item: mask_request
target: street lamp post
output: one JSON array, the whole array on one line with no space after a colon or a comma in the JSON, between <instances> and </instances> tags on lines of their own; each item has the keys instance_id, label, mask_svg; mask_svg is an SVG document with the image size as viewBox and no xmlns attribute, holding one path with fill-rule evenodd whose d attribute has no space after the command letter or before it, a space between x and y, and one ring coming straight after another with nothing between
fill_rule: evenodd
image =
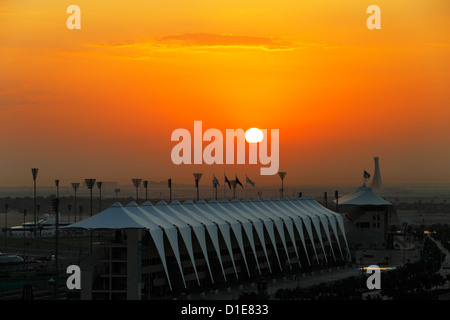
<instances>
[{"instance_id":1,"label":"street lamp post","mask_svg":"<svg viewBox=\"0 0 450 320\"><path fill-rule=\"evenodd\" d=\"M138 205L138 189L142 181L142 179L135 178L133 179L132 180L133 184L136 189L136 202Z\"/></svg>"},{"instance_id":2,"label":"street lamp post","mask_svg":"<svg viewBox=\"0 0 450 320\"><path fill-rule=\"evenodd\" d=\"M195 186L197 190L197 202L199 199L199 182L202 176L202 173L194 173L193 176L194 174L195 182Z\"/></svg>"},{"instance_id":3,"label":"street lamp post","mask_svg":"<svg viewBox=\"0 0 450 320\"><path fill-rule=\"evenodd\" d=\"M53 210L56 216L55 240L55 282L56 280L55 287L55 296L56 298L58 294L57 292L57 288L58 268L58 248L59 228L59 204L60 200L58 196L54 199L52 199L52 204Z\"/></svg>"},{"instance_id":4,"label":"street lamp post","mask_svg":"<svg viewBox=\"0 0 450 320\"><path fill-rule=\"evenodd\" d=\"M218 186L217 182L213 180L214 196L214 198L217 202L217 186Z\"/></svg>"},{"instance_id":5,"label":"street lamp post","mask_svg":"<svg viewBox=\"0 0 450 320\"><path fill-rule=\"evenodd\" d=\"M335 193L336 209L336 212L339 212L338 196L338 190L336 190Z\"/></svg>"},{"instance_id":6,"label":"street lamp post","mask_svg":"<svg viewBox=\"0 0 450 320\"><path fill-rule=\"evenodd\" d=\"M9 205L7 204L5 204L5 246L7 251L8 247L8 241L7 243L8 237L8 227L7 216Z\"/></svg>"},{"instance_id":7,"label":"street lamp post","mask_svg":"<svg viewBox=\"0 0 450 320\"><path fill-rule=\"evenodd\" d=\"M169 178L168 180L169 196L169 203L171 203L172 199L172 179Z\"/></svg>"},{"instance_id":8,"label":"street lamp post","mask_svg":"<svg viewBox=\"0 0 450 320\"><path fill-rule=\"evenodd\" d=\"M32 175L34 183L34 231L36 235L37 221L36 202L36 181L38 172L38 168L32 168L31 171L32 171Z\"/></svg>"},{"instance_id":9,"label":"street lamp post","mask_svg":"<svg viewBox=\"0 0 450 320\"><path fill-rule=\"evenodd\" d=\"M59 180L55 180L56 192L56 197L59 198Z\"/></svg>"},{"instance_id":10,"label":"street lamp post","mask_svg":"<svg viewBox=\"0 0 450 320\"><path fill-rule=\"evenodd\" d=\"M102 210L101 194L102 182L97 182L97 186L99 190L99 212L103 211Z\"/></svg>"},{"instance_id":11,"label":"street lamp post","mask_svg":"<svg viewBox=\"0 0 450 320\"><path fill-rule=\"evenodd\" d=\"M85 179L86 186L87 186L90 191L90 216L92 217L93 212L92 197L92 190L95 183L96 179ZM93 252L92 251L92 240L93 234L91 229L90 234L90 244L89 253Z\"/></svg>"},{"instance_id":12,"label":"street lamp post","mask_svg":"<svg viewBox=\"0 0 450 320\"><path fill-rule=\"evenodd\" d=\"M93 213L92 198L92 190L95 183L96 179L85 179L86 186L87 186L90 191L90 215L91 217Z\"/></svg>"},{"instance_id":13,"label":"street lamp post","mask_svg":"<svg viewBox=\"0 0 450 320\"><path fill-rule=\"evenodd\" d=\"M72 206L73 205L69 204L67 205L68 209L68 223L70 223L70 214Z\"/></svg>"},{"instance_id":14,"label":"street lamp post","mask_svg":"<svg viewBox=\"0 0 450 320\"><path fill-rule=\"evenodd\" d=\"M143 180L143 185L145 189L145 201L149 200L148 199L148 182L146 179L144 182Z\"/></svg>"},{"instance_id":15,"label":"street lamp post","mask_svg":"<svg viewBox=\"0 0 450 320\"><path fill-rule=\"evenodd\" d=\"M119 187L118 189L117 187L114 191L115 193L116 201L118 198L118 194L120 191Z\"/></svg>"},{"instance_id":16,"label":"street lamp post","mask_svg":"<svg viewBox=\"0 0 450 320\"><path fill-rule=\"evenodd\" d=\"M74 221L76 222L77 205L77 191L80 185L80 183L72 183L72 186L74 190Z\"/></svg>"},{"instance_id":17,"label":"street lamp post","mask_svg":"<svg viewBox=\"0 0 450 320\"><path fill-rule=\"evenodd\" d=\"M236 188L237 184L235 179L233 180L231 180L231 182L233 189L233 199L236 198Z\"/></svg>"},{"instance_id":18,"label":"street lamp post","mask_svg":"<svg viewBox=\"0 0 450 320\"><path fill-rule=\"evenodd\" d=\"M280 177L282 182L281 191L281 198L283 198L284 194L284 186L283 182L285 177L287 173L288 172L278 172L278 173Z\"/></svg>"},{"instance_id":19,"label":"street lamp post","mask_svg":"<svg viewBox=\"0 0 450 320\"><path fill-rule=\"evenodd\" d=\"M25 225L25 219L27 212L27 211L25 208L23 211L24 218L23 223L23 251L24 261L26 260L25 253L25 232L26 234Z\"/></svg>"}]
</instances>

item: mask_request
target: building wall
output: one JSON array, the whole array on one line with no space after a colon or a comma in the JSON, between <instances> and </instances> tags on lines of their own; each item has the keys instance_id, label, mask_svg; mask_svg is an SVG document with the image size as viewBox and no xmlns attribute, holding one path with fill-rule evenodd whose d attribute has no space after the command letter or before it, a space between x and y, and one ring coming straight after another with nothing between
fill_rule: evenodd
<instances>
[{"instance_id":1,"label":"building wall","mask_svg":"<svg viewBox=\"0 0 450 320\"><path fill-rule=\"evenodd\" d=\"M127 232L127 300L138 300L140 297L141 286L142 280L142 230L136 229L128 229Z\"/></svg>"},{"instance_id":2,"label":"building wall","mask_svg":"<svg viewBox=\"0 0 450 320\"><path fill-rule=\"evenodd\" d=\"M352 224L352 228L347 228L346 233L347 239L351 248L362 249L384 249L388 247L388 234L392 211L388 207L368 208L355 207L353 208L347 208L346 213L351 220Z\"/></svg>"}]
</instances>

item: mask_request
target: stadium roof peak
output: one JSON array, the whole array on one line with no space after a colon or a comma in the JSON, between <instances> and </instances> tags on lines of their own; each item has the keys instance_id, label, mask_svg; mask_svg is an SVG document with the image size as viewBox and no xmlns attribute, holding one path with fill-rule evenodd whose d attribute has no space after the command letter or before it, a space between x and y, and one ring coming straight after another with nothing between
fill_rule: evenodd
<instances>
[{"instance_id":1,"label":"stadium roof peak","mask_svg":"<svg viewBox=\"0 0 450 320\"><path fill-rule=\"evenodd\" d=\"M138 207L138 204L134 201L129 202L126 206L127 207Z\"/></svg>"},{"instance_id":2,"label":"stadium roof peak","mask_svg":"<svg viewBox=\"0 0 450 320\"><path fill-rule=\"evenodd\" d=\"M372 188L367 186L364 184L359 187L353 192L338 199L338 205L346 205L367 206L392 206L392 204L379 196L372 190ZM336 202L336 200L333 201Z\"/></svg>"},{"instance_id":3,"label":"stadium roof peak","mask_svg":"<svg viewBox=\"0 0 450 320\"><path fill-rule=\"evenodd\" d=\"M142 206L153 206L152 202L148 200L147 200L140 205Z\"/></svg>"}]
</instances>

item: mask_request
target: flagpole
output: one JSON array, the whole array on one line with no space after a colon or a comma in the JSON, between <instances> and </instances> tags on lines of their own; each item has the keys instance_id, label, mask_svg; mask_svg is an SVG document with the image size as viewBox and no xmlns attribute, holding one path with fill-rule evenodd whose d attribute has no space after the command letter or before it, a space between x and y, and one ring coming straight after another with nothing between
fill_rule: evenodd
<instances>
[{"instance_id":1,"label":"flagpole","mask_svg":"<svg viewBox=\"0 0 450 320\"><path fill-rule=\"evenodd\" d=\"M213 175L213 197L217 202L217 189L218 181L214 174Z\"/></svg>"},{"instance_id":2,"label":"flagpole","mask_svg":"<svg viewBox=\"0 0 450 320\"><path fill-rule=\"evenodd\" d=\"M237 177L235 172L235 177L233 185L234 190L233 199L236 198L236 193L237 181Z\"/></svg>"},{"instance_id":3,"label":"flagpole","mask_svg":"<svg viewBox=\"0 0 450 320\"><path fill-rule=\"evenodd\" d=\"M248 182L247 181L248 181L247 177L247 173L246 175L246 198L248 198L247 189Z\"/></svg>"}]
</instances>

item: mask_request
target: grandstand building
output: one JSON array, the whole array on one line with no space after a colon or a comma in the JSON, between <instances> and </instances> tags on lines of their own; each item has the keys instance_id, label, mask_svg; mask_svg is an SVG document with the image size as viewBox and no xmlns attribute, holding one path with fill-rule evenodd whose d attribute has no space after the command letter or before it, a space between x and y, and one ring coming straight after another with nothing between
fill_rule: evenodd
<instances>
[{"instance_id":1,"label":"grandstand building","mask_svg":"<svg viewBox=\"0 0 450 320\"><path fill-rule=\"evenodd\" d=\"M232 200L185 202L173 201L169 204L162 200L154 205L149 200L138 206L134 201L124 206L117 202L105 210L89 218L72 224L63 228L91 230L102 235L102 241L92 245L92 253L81 263L81 299L137 299L166 296L181 291L232 285L248 279L267 279L273 276L299 273L333 265L343 264L349 260L349 249L344 228L343 216L322 206L312 198L294 198L277 199Z\"/></svg>"}]
</instances>

